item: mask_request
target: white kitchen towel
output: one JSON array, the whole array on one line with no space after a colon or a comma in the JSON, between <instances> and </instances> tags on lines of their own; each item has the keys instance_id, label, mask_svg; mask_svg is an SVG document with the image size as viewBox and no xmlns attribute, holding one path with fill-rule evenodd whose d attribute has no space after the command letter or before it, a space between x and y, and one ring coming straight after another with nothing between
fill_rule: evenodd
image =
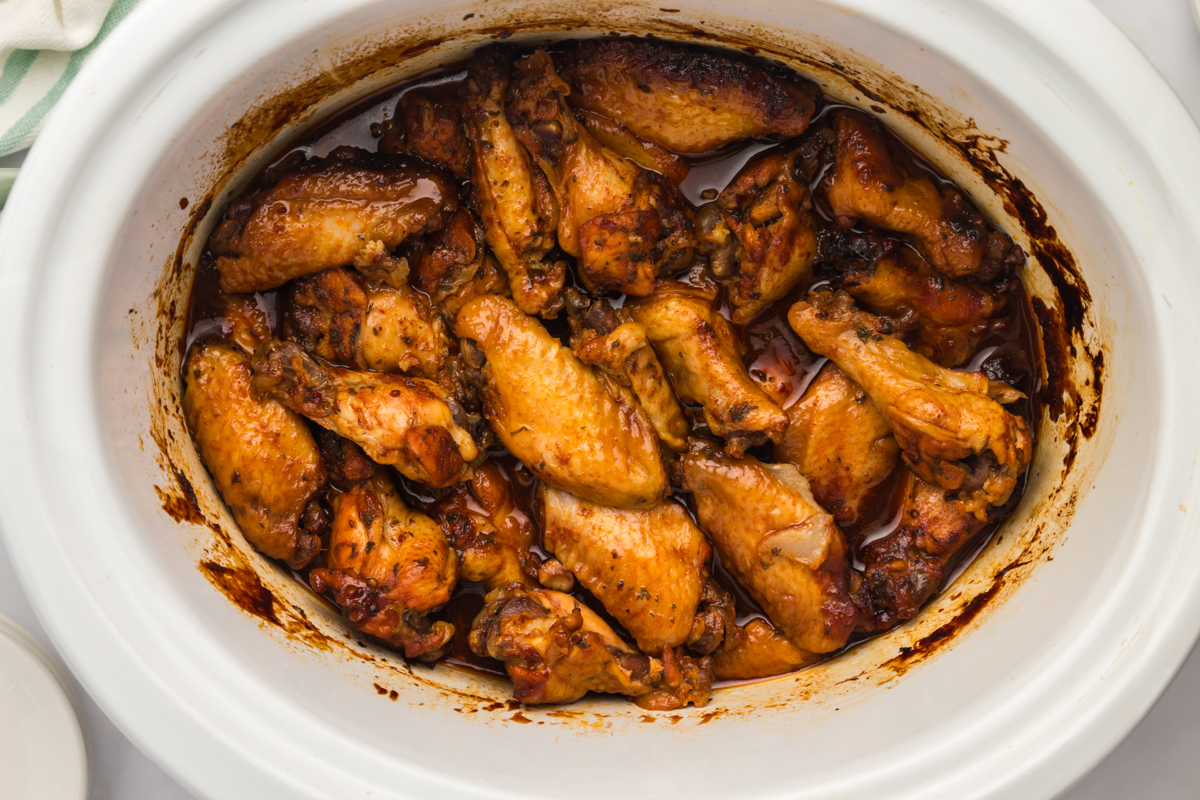
<instances>
[{"instance_id":1,"label":"white kitchen towel","mask_svg":"<svg viewBox=\"0 0 1200 800\"><path fill-rule=\"evenodd\" d=\"M45 118L92 50L136 4L138 0L0 0L0 153L4 155L29 146L37 135Z\"/></svg>"}]
</instances>

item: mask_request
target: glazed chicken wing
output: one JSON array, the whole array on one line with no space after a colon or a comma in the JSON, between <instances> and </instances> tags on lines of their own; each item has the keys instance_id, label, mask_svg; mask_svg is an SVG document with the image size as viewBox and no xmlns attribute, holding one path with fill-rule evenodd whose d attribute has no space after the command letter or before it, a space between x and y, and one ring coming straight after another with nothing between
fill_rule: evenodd
<instances>
[{"instance_id":1,"label":"glazed chicken wing","mask_svg":"<svg viewBox=\"0 0 1200 800\"><path fill-rule=\"evenodd\" d=\"M515 583L534 590L539 584L567 592L573 587L574 579L553 559L545 560L532 549L538 542L538 532L529 515L518 507L513 483L501 466L489 461L479 467L469 483L459 484L436 505L436 516L460 558L460 575L462 579L482 584L488 591Z\"/></svg>"},{"instance_id":2,"label":"glazed chicken wing","mask_svg":"<svg viewBox=\"0 0 1200 800\"><path fill-rule=\"evenodd\" d=\"M917 167L911 155L875 120L859 111L839 110L833 115L834 143L834 165L821 182L827 201L839 224L847 229L861 219L884 229L909 235L938 272L952 278L974 275L985 281L993 279L1024 263L1024 253L1005 234L989 230L982 216L962 194L949 185L936 186L929 174Z\"/></svg>"},{"instance_id":3,"label":"glazed chicken wing","mask_svg":"<svg viewBox=\"0 0 1200 800\"><path fill-rule=\"evenodd\" d=\"M574 115L604 148L628 159L641 167L658 173L675 185L680 184L691 170L687 161L658 144L638 137L631 131L616 121L593 111L578 109Z\"/></svg>"},{"instance_id":4,"label":"glazed chicken wing","mask_svg":"<svg viewBox=\"0 0 1200 800\"><path fill-rule=\"evenodd\" d=\"M983 372L966 373L948 370L909 350L900 340L890 335L890 327L884 320L854 308L846 292L812 291L807 301L798 301L788 313L789 323L810 349L831 359L870 396L891 427L907 464L923 479L957 494L962 509L984 519L987 507L1005 504L1032 456L1032 438L1027 421L1006 411L1001 404L1014 402L1024 395L1003 383L989 380Z\"/></svg>"},{"instance_id":5,"label":"glazed chicken wing","mask_svg":"<svg viewBox=\"0 0 1200 800\"><path fill-rule=\"evenodd\" d=\"M467 93L464 103L464 122L469 141L472 190L476 206L484 225L487 242L509 279L514 300L525 313L554 317L561 307L566 265L561 261L551 262L547 256L556 243L555 232L559 223L559 209L546 178L534 166L524 147L517 139L505 113L505 95L508 88L513 55L507 47L497 45L480 49L469 63Z\"/></svg>"},{"instance_id":6,"label":"glazed chicken wing","mask_svg":"<svg viewBox=\"0 0 1200 800\"><path fill-rule=\"evenodd\" d=\"M788 426L787 415L750 377L738 352L736 340L728 322L713 308L714 294L673 282L662 282L651 296L626 305L633 320L642 326L681 399L701 404L705 420L713 433L726 439L727 451L738 456L748 448L768 441L779 442Z\"/></svg>"},{"instance_id":7,"label":"glazed chicken wing","mask_svg":"<svg viewBox=\"0 0 1200 800\"><path fill-rule=\"evenodd\" d=\"M702 207L697 214L696 225L700 251L708 256L711 274L728 285L733 322L744 325L775 301L783 297L802 281L810 280L817 243L812 215L812 200L807 186L796 179L793 155L784 153L772 153L749 164L719 196L715 203Z\"/></svg>"},{"instance_id":8,"label":"glazed chicken wing","mask_svg":"<svg viewBox=\"0 0 1200 800\"><path fill-rule=\"evenodd\" d=\"M281 559L297 570L307 565L321 548L317 534L302 527L305 511L327 480L317 445L302 418L273 400L259 400L251 389L252 372L249 357L235 345L218 341L202 341L193 347L185 365L183 407L200 455L246 540L266 556Z\"/></svg>"},{"instance_id":9,"label":"glazed chicken wing","mask_svg":"<svg viewBox=\"0 0 1200 800\"><path fill-rule=\"evenodd\" d=\"M459 404L437 384L421 379L370 372L361 372L330 366L307 355L298 345L271 340L258 349L253 360L255 390L278 401L315 422L359 444L374 461L394 466L406 477L433 487L445 487L467 479L480 450L464 426L468 422Z\"/></svg>"},{"instance_id":10,"label":"glazed chicken wing","mask_svg":"<svg viewBox=\"0 0 1200 800\"><path fill-rule=\"evenodd\" d=\"M820 92L815 85L792 74L754 64L726 52L705 50L651 39L597 39L579 43L557 59L563 78L572 86L571 104L611 117L639 136L681 154L705 154L743 139L773 137L782 139L797 136L807 130Z\"/></svg>"},{"instance_id":11,"label":"glazed chicken wing","mask_svg":"<svg viewBox=\"0 0 1200 800\"><path fill-rule=\"evenodd\" d=\"M828 364L812 382L801 399L788 410L790 423L782 441L774 449L775 459L795 464L808 481L817 502L843 524L857 521L860 505L870 489L879 483L891 473L899 457L899 448L888 424L871 399L834 364Z\"/></svg>"},{"instance_id":12,"label":"glazed chicken wing","mask_svg":"<svg viewBox=\"0 0 1200 800\"><path fill-rule=\"evenodd\" d=\"M529 590L514 586L493 591L486 597L486 605L475 620L470 635L470 647L477 654L503 661L514 684L514 698L527 704L570 703L590 691L639 697L639 704L659 710L706 704L712 686L711 658L676 657L673 651L665 651L663 660L640 654L625 644L597 614L564 593L547 590Z\"/></svg>"},{"instance_id":13,"label":"glazed chicken wing","mask_svg":"<svg viewBox=\"0 0 1200 800\"><path fill-rule=\"evenodd\" d=\"M439 228L446 213L457 208L456 190L440 173L412 161L342 146L323 159L314 159L285 174L274 186L232 203L208 243L217 256L216 265L224 291L248 292L272 289L297 277L352 264L362 269L389 272L394 268L390 251L411 235Z\"/></svg>"},{"instance_id":14,"label":"glazed chicken wing","mask_svg":"<svg viewBox=\"0 0 1200 800\"><path fill-rule=\"evenodd\" d=\"M458 560L440 527L431 518L407 508L388 476L381 472L334 498L334 520L325 567L311 570L309 580L317 593L329 592L356 628L404 650L406 657L435 660L454 634L453 625L443 621L431 622L427 617L449 601L458 576Z\"/></svg>"},{"instance_id":15,"label":"glazed chicken wing","mask_svg":"<svg viewBox=\"0 0 1200 800\"><path fill-rule=\"evenodd\" d=\"M639 296L649 294L660 271L670 272L689 262L694 241L681 197L671 184L604 147L577 120L565 101L569 88L558 77L548 54L540 50L514 64L514 78L509 90L507 113L516 134L550 182L561 211L558 228L558 244L569 254L577 257L580 279L590 292L618 291Z\"/></svg>"},{"instance_id":16,"label":"glazed chicken wing","mask_svg":"<svg viewBox=\"0 0 1200 800\"><path fill-rule=\"evenodd\" d=\"M844 646L857 621L857 612L848 592L849 571L843 538L832 517L817 505L803 476L792 464L764 464L750 457L732 458L717 451L713 445L697 442L682 460L683 487L692 493L700 525L710 536L723 564L795 646L813 653L827 653Z\"/></svg>"},{"instance_id":17,"label":"glazed chicken wing","mask_svg":"<svg viewBox=\"0 0 1200 800\"><path fill-rule=\"evenodd\" d=\"M655 505L669 490L653 427L627 390L602 378L553 338L536 320L523 314L512 301L490 294L469 302L459 314L455 333L474 342L485 358L484 415L503 444L541 480L591 501L625 508L646 508Z\"/></svg>"},{"instance_id":18,"label":"glazed chicken wing","mask_svg":"<svg viewBox=\"0 0 1200 800\"><path fill-rule=\"evenodd\" d=\"M940 589L945 565L987 522L970 513L961 511L956 503L947 499L945 490L908 472L899 529L862 547L860 557L865 567L862 591L867 595L863 605L870 609L870 617L860 621L860 629L883 630L916 616L922 604Z\"/></svg>"},{"instance_id":19,"label":"glazed chicken wing","mask_svg":"<svg viewBox=\"0 0 1200 800\"><path fill-rule=\"evenodd\" d=\"M969 360L976 350L981 336L1003 322L1009 310L1005 295L989 291L972 281L947 278L933 270L917 252L907 247L895 248L874 262L855 262L842 273L838 284L870 311L891 317L903 318L915 314L918 324L918 334L914 349L942 366L955 367Z\"/></svg>"},{"instance_id":20,"label":"glazed chicken wing","mask_svg":"<svg viewBox=\"0 0 1200 800\"><path fill-rule=\"evenodd\" d=\"M462 118L458 102L446 90L434 87L417 89L404 93L399 100L392 119L385 121L380 127L379 152L387 154L407 154L416 156L440 168L460 180L465 180L469 173L469 146L463 130Z\"/></svg>"},{"instance_id":21,"label":"glazed chicken wing","mask_svg":"<svg viewBox=\"0 0 1200 800\"><path fill-rule=\"evenodd\" d=\"M680 405L642 326L626 319L606 301L598 300L572 314L570 320L572 331L571 348L582 363L594 365L612 379L631 390L661 441L676 453L686 450L691 424Z\"/></svg>"},{"instance_id":22,"label":"glazed chicken wing","mask_svg":"<svg viewBox=\"0 0 1200 800\"><path fill-rule=\"evenodd\" d=\"M734 632L732 649L717 651L713 656L715 677L720 680L744 680L768 677L787 673L815 663L822 656L800 649L766 619L756 618Z\"/></svg>"},{"instance_id":23,"label":"glazed chicken wing","mask_svg":"<svg viewBox=\"0 0 1200 800\"><path fill-rule=\"evenodd\" d=\"M552 487L542 486L537 494L543 527L543 544L634 638L641 652L659 656L665 648L678 647L709 634L706 641L714 647L724 641L724 630L708 631L704 618L697 623L697 612L708 576L712 548L685 508L677 502L666 501L648 510L618 509L594 504Z\"/></svg>"},{"instance_id":24,"label":"glazed chicken wing","mask_svg":"<svg viewBox=\"0 0 1200 800\"><path fill-rule=\"evenodd\" d=\"M410 262L412 269L409 277L410 283L428 296L434 305L439 305L478 278L486 258L486 241L482 225L465 209L459 209L448 217L443 228L412 247Z\"/></svg>"},{"instance_id":25,"label":"glazed chicken wing","mask_svg":"<svg viewBox=\"0 0 1200 800\"><path fill-rule=\"evenodd\" d=\"M337 364L358 369L411 374L438 382L451 391L455 390L453 356L444 320L418 292L406 286L398 287L366 281L349 269L332 269L291 282L283 298L283 335L315 356Z\"/></svg>"}]
</instances>

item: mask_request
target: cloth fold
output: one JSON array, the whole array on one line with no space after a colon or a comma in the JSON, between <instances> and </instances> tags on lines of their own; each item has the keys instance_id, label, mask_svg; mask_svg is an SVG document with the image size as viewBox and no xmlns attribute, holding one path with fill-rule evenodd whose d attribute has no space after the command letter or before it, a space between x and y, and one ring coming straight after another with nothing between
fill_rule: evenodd
<instances>
[{"instance_id":1,"label":"cloth fold","mask_svg":"<svg viewBox=\"0 0 1200 800\"><path fill-rule=\"evenodd\" d=\"M40 130L45 118L92 50L136 4L138 0L0 0L0 156L29 146Z\"/></svg>"}]
</instances>

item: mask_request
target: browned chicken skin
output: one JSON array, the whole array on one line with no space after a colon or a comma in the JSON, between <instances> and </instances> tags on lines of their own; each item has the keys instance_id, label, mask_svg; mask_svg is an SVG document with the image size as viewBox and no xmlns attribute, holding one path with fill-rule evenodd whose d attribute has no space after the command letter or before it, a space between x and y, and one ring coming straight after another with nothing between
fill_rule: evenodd
<instances>
[{"instance_id":1,"label":"browned chicken skin","mask_svg":"<svg viewBox=\"0 0 1200 800\"><path fill-rule=\"evenodd\" d=\"M860 557L865 566L862 591L869 614L859 623L863 630L884 630L916 616L922 604L938 591L944 578L943 570L948 561L987 524L973 514L960 511L956 503L947 499L945 490L924 481L908 472L899 529L861 548Z\"/></svg>"},{"instance_id":2,"label":"browned chicken skin","mask_svg":"<svg viewBox=\"0 0 1200 800\"><path fill-rule=\"evenodd\" d=\"M745 324L775 301L782 298L801 282L811 280L817 243L812 214L812 198L806 185L796 179L793 154L773 153L753 162L741 171L713 204L702 208L697 214L696 227L701 252L708 256L710 272L728 285L734 323Z\"/></svg>"},{"instance_id":3,"label":"browned chicken skin","mask_svg":"<svg viewBox=\"0 0 1200 800\"><path fill-rule=\"evenodd\" d=\"M343 369L322 363L304 353L296 344L271 340L258 349L253 361L255 390L278 401L315 422L359 444L375 462L393 465L406 477L434 487L446 487L468 478L479 451L469 432L462 426L468 422L460 406L438 385L422 379Z\"/></svg>"},{"instance_id":4,"label":"browned chicken skin","mask_svg":"<svg viewBox=\"0 0 1200 800\"><path fill-rule=\"evenodd\" d=\"M440 527L431 518L407 508L387 475L381 472L333 498L334 520L325 567L311 570L309 580L317 593L330 592L355 627L404 651L407 657L434 661L454 634L453 625L443 621L432 622L427 617L449 601L458 576L458 560Z\"/></svg>"},{"instance_id":5,"label":"browned chicken skin","mask_svg":"<svg viewBox=\"0 0 1200 800\"><path fill-rule=\"evenodd\" d=\"M866 308L874 313L903 319L915 314L917 322L917 339L912 348L944 367L955 367L967 361L977 351L980 338L989 331L1004 323L1009 310L1006 296L987 289L971 281L947 278L936 272L916 251L906 247L897 247L871 263L858 262L849 266L840 276L838 284Z\"/></svg>"},{"instance_id":6,"label":"browned chicken skin","mask_svg":"<svg viewBox=\"0 0 1200 800\"><path fill-rule=\"evenodd\" d=\"M714 308L715 296L711 293L673 282L661 282L652 296L625 305L633 320L642 326L681 398L702 405L705 420L713 433L726 439L727 451L738 456L751 446L781 439L788 424L787 415L750 377L738 352L735 336L729 324Z\"/></svg>"},{"instance_id":7,"label":"browned chicken skin","mask_svg":"<svg viewBox=\"0 0 1200 800\"><path fill-rule=\"evenodd\" d=\"M514 698L528 704L569 703L590 691L625 695L639 699L639 704L659 710L706 704L712 686L711 659L678 658L669 650L663 660L640 654L624 643L598 615L567 594L548 590L530 590L512 586L490 592L471 629L470 644L473 652L503 661L514 684Z\"/></svg>"},{"instance_id":8,"label":"browned chicken skin","mask_svg":"<svg viewBox=\"0 0 1200 800\"><path fill-rule=\"evenodd\" d=\"M572 311L570 322L572 330L571 348L581 362L598 367L613 380L631 390L662 443L676 452L686 451L691 424L680 405L658 358L646 337L645 329L613 308L605 300L597 300L584 308Z\"/></svg>"},{"instance_id":9,"label":"browned chicken skin","mask_svg":"<svg viewBox=\"0 0 1200 800\"><path fill-rule=\"evenodd\" d=\"M821 659L821 655L807 652L799 648L765 619L757 618L749 621L735 631L732 648L714 653L714 672L718 680L744 680L774 676L790 672L812 664Z\"/></svg>"},{"instance_id":10,"label":"browned chicken skin","mask_svg":"<svg viewBox=\"0 0 1200 800\"><path fill-rule=\"evenodd\" d=\"M884 229L910 235L936 270L949 278L959 278L972 275L989 281L1024 263L1024 253L1005 234L989 230L982 216L962 194L948 185L937 186L926 172L917 167L910 154L876 120L861 112L841 109L833 114L834 152L835 164L822 181L826 199L839 224L847 229L861 218Z\"/></svg>"},{"instance_id":11,"label":"browned chicken skin","mask_svg":"<svg viewBox=\"0 0 1200 800\"><path fill-rule=\"evenodd\" d=\"M675 185L680 184L691 170L687 161L658 144L638 137L618 122L593 111L579 109L575 111L575 116L604 148L628 159L641 167L658 173Z\"/></svg>"},{"instance_id":12,"label":"browned chicken skin","mask_svg":"<svg viewBox=\"0 0 1200 800\"><path fill-rule=\"evenodd\" d=\"M390 271L393 260L389 252L409 236L439 228L446 213L457 208L456 190L441 174L414 161L345 147L336 150L324 159L314 159L285 174L274 186L230 204L224 219L209 240L225 292L253 292L278 287L292 279L342 265Z\"/></svg>"},{"instance_id":13,"label":"browned chicken skin","mask_svg":"<svg viewBox=\"0 0 1200 800\"><path fill-rule=\"evenodd\" d=\"M456 361L442 316L432 308L427 300L413 289L373 283L346 269L333 269L293 281L285 292L282 303L284 336L300 345L307 352L332 363L358 369L410 374L437 382L459 396Z\"/></svg>"},{"instance_id":14,"label":"browned chicken skin","mask_svg":"<svg viewBox=\"0 0 1200 800\"><path fill-rule=\"evenodd\" d=\"M742 139L767 137L790 138L805 132L815 109L820 90L806 79L748 62L727 52L706 50L649 39L613 39L583 41L558 57L559 70L572 89L571 102L575 106L611 117L639 136L681 154L702 154L715 151Z\"/></svg>"},{"instance_id":15,"label":"browned chicken skin","mask_svg":"<svg viewBox=\"0 0 1200 800\"><path fill-rule=\"evenodd\" d=\"M894 433L907 464L922 478L957 494L961 509L985 519L987 507L1005 504L1032 456L1032 439L1027 421L1006 411L1001 404L1019 400L1023 395L1002 382L990 381L983 372L969 373L948 370L909 350L900 340L890 335L890 327L884 320L854 308L848 294L819 290L794 305L787 316L792 327L810 349L831 359L872 398Z\"/></svg>"},{"instance_id":16,"label":"browned chicken skin","mask_svg":"<svg viewBox=\"0 0 1200 800\"><path fill-rule=\"evenodd\" d=\"M410 253L412 270L409 277L410 283L428 296L434 305L438 305L448 298L460 292L473 281L479 278L486 259L486 241L482 225L466 210L461 208L448 216L443 228L416 244Z\"/></svg>"},{"instance_id":17,"label":"browned chicken skin","mask_svg":"<svg viewBox=\"0 0 1200 800\"><path fill-rule=\"evenodd\" d=\"M654 506L669 490L653 427L628 391L596 374L508 299L489 294L471 301L460 311L455 333L474 342L485 357L484 415L501 442L540 479L591 501L630 509Z\"/></svg>"},{"instance_id":18,"label":"browned chicken skin","mask_svg":"<svg viewBox=\"0 0 1200 800\"><path fill-rule=\"evenodd\" d=\"M515 583L534 590L540 584L566 592L573 587L573 578L556 561L542 559L532 548L538 541L538 531L529 516L517 506L513 483L502 468L494 462L487 462L477 469L470 482L457 485L436 506L436 516L460 558L460 575L462 579L482 584L488 591Z\"/></svg>"},{"instance_id":19,"label":"browned chicken skin","mask_svg":"<svg viewBox=\"0 0 1200 800\"><path fill-rule=\"evenodd\" d=\"M301 517L327 480L318 448L302 418L273 400L260 400L251 390L252 371L249 358L238 346L218 341L202 341L193 347L185 364L183 408L198 450L227 506L248 542L265 555L285 561L294 568L304 568L316 555L321 545L315 531L305 531Z\"/></svg>"},{"instance_id":20,"label":"browned chicken skin","mask_svg":"<svg viewBox=\"0 0 1200 800\"><path fill-rule=\"evenodd\" d=\"M641 652L659 656L664 650L695 641L708 634L706 641L714 648L724 640L724 630L708 631L706 620L702 618L693 638L711 559L711 546L681 504L668 500L648 510L617 509L592 503L551 487L543 486L538 491L539 512L543 525L543 544L634 638Z\"/></svg>"},{"instance_id":21,"label":"browned chicken skin","mask_svg":"<svg viewBox=\"0 0 1200 800\"><path fill-rule=\"evenodd\" d=\"M791 464L764 464L750 457L732 458L721 453L711 444L697 442L682 460L683 488L692 493L700 525L710 536L723 564L795 645L808 652L827 653L844 646L857 621L857 611L849 595L849 573L844 540L832 517L817 505L802 474Z\"/></svg>"},{"instance_id":22,"label":"browned chicken skin","mask_svg":"<svg viewBox=\"0 0 1200 800\"><path fill-rule=\"evenodd\" d=\"M561 307L566 265L561 261L552 262L546 257L555 244L555 233L559 223L559 208L545 176L536 168L522 144L518 140L505 114L505 95L509 85L513 52L500 44L478 50L468 65L468 82L463 114L471 152L471 176L473 197L484 226L487 243L510 280L513 298L524 313L554 317Z\"/></svg>"},{"instance_id":23,"label":"browned chicken skin","mask_svg":"<svg viewBox=\"0 0 1200 800\"><path fill-rule=\"evenodd\" d=\"M593 292L618 291L639 296L649 294L660 271L672 272L689 262L694 241L681 197L671 184L602 146L575 117L565 100L570 88L556 75L551 59L541 49L515 63L506 109L514 131L550 182L560 209L558 244L569 254L577 257L580 279Z\"/></svg>"},{"instance_id":24,"label":"browned chicken skin","mask_svg":"<svg viewBox=\"0 0 1200 800\"><path fill-rule=\"evenodd\" d=\"M859 507L869 491L891 473L898 460L899 448L888 424L871 399L833 363L826 365L812 382L801 399L788 409L790 424L783 439L774 449L775 459L795 464L808 481L817 502L841 523L853 523L858 519Z\"/></svg>"},{"instance_id":25,"label":"browned chicken skin","mask_svg":"<svg viewBox=\"0 0 1200 800\"><path fill-rule=\"evenodd\" d=\"M463 130L462 117L457 100L444 89L430 88L405 92L398 101L393 118L382 123L378 151L387 154L408 154L416 156L444 170L460 180L467 179L469 172L469 145Z\"/></svg>"}]
</instances>

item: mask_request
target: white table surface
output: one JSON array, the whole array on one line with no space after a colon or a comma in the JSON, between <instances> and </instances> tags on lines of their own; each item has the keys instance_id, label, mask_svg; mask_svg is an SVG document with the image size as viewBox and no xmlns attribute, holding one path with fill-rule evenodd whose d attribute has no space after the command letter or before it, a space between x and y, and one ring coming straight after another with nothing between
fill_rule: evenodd
<instances>
[{"instance_id":1,"label":"white table surface","mask_svg":"<svg viewBox=\"0 0 1200 800\"><path fill-rule=\"evenodd\" d=\"M1182 800L1200 797L1200 647L1196 648L1160 702L1119 748L1058 800L1128 800L1133 797L1158 800ZM1193 22L1188 0L1093 0L1148 56L1181 97L1195 118L1200 119L1200 34ZM193 796L134 747L76 681L75 684L83 709L92 758L91 800L187 800ZM16 578L6 552L0 546L0 612L19 622L46 646L53 649ZM0 158L0 167L19 165L23 154Z\"/></svg>"}]
</instances>

